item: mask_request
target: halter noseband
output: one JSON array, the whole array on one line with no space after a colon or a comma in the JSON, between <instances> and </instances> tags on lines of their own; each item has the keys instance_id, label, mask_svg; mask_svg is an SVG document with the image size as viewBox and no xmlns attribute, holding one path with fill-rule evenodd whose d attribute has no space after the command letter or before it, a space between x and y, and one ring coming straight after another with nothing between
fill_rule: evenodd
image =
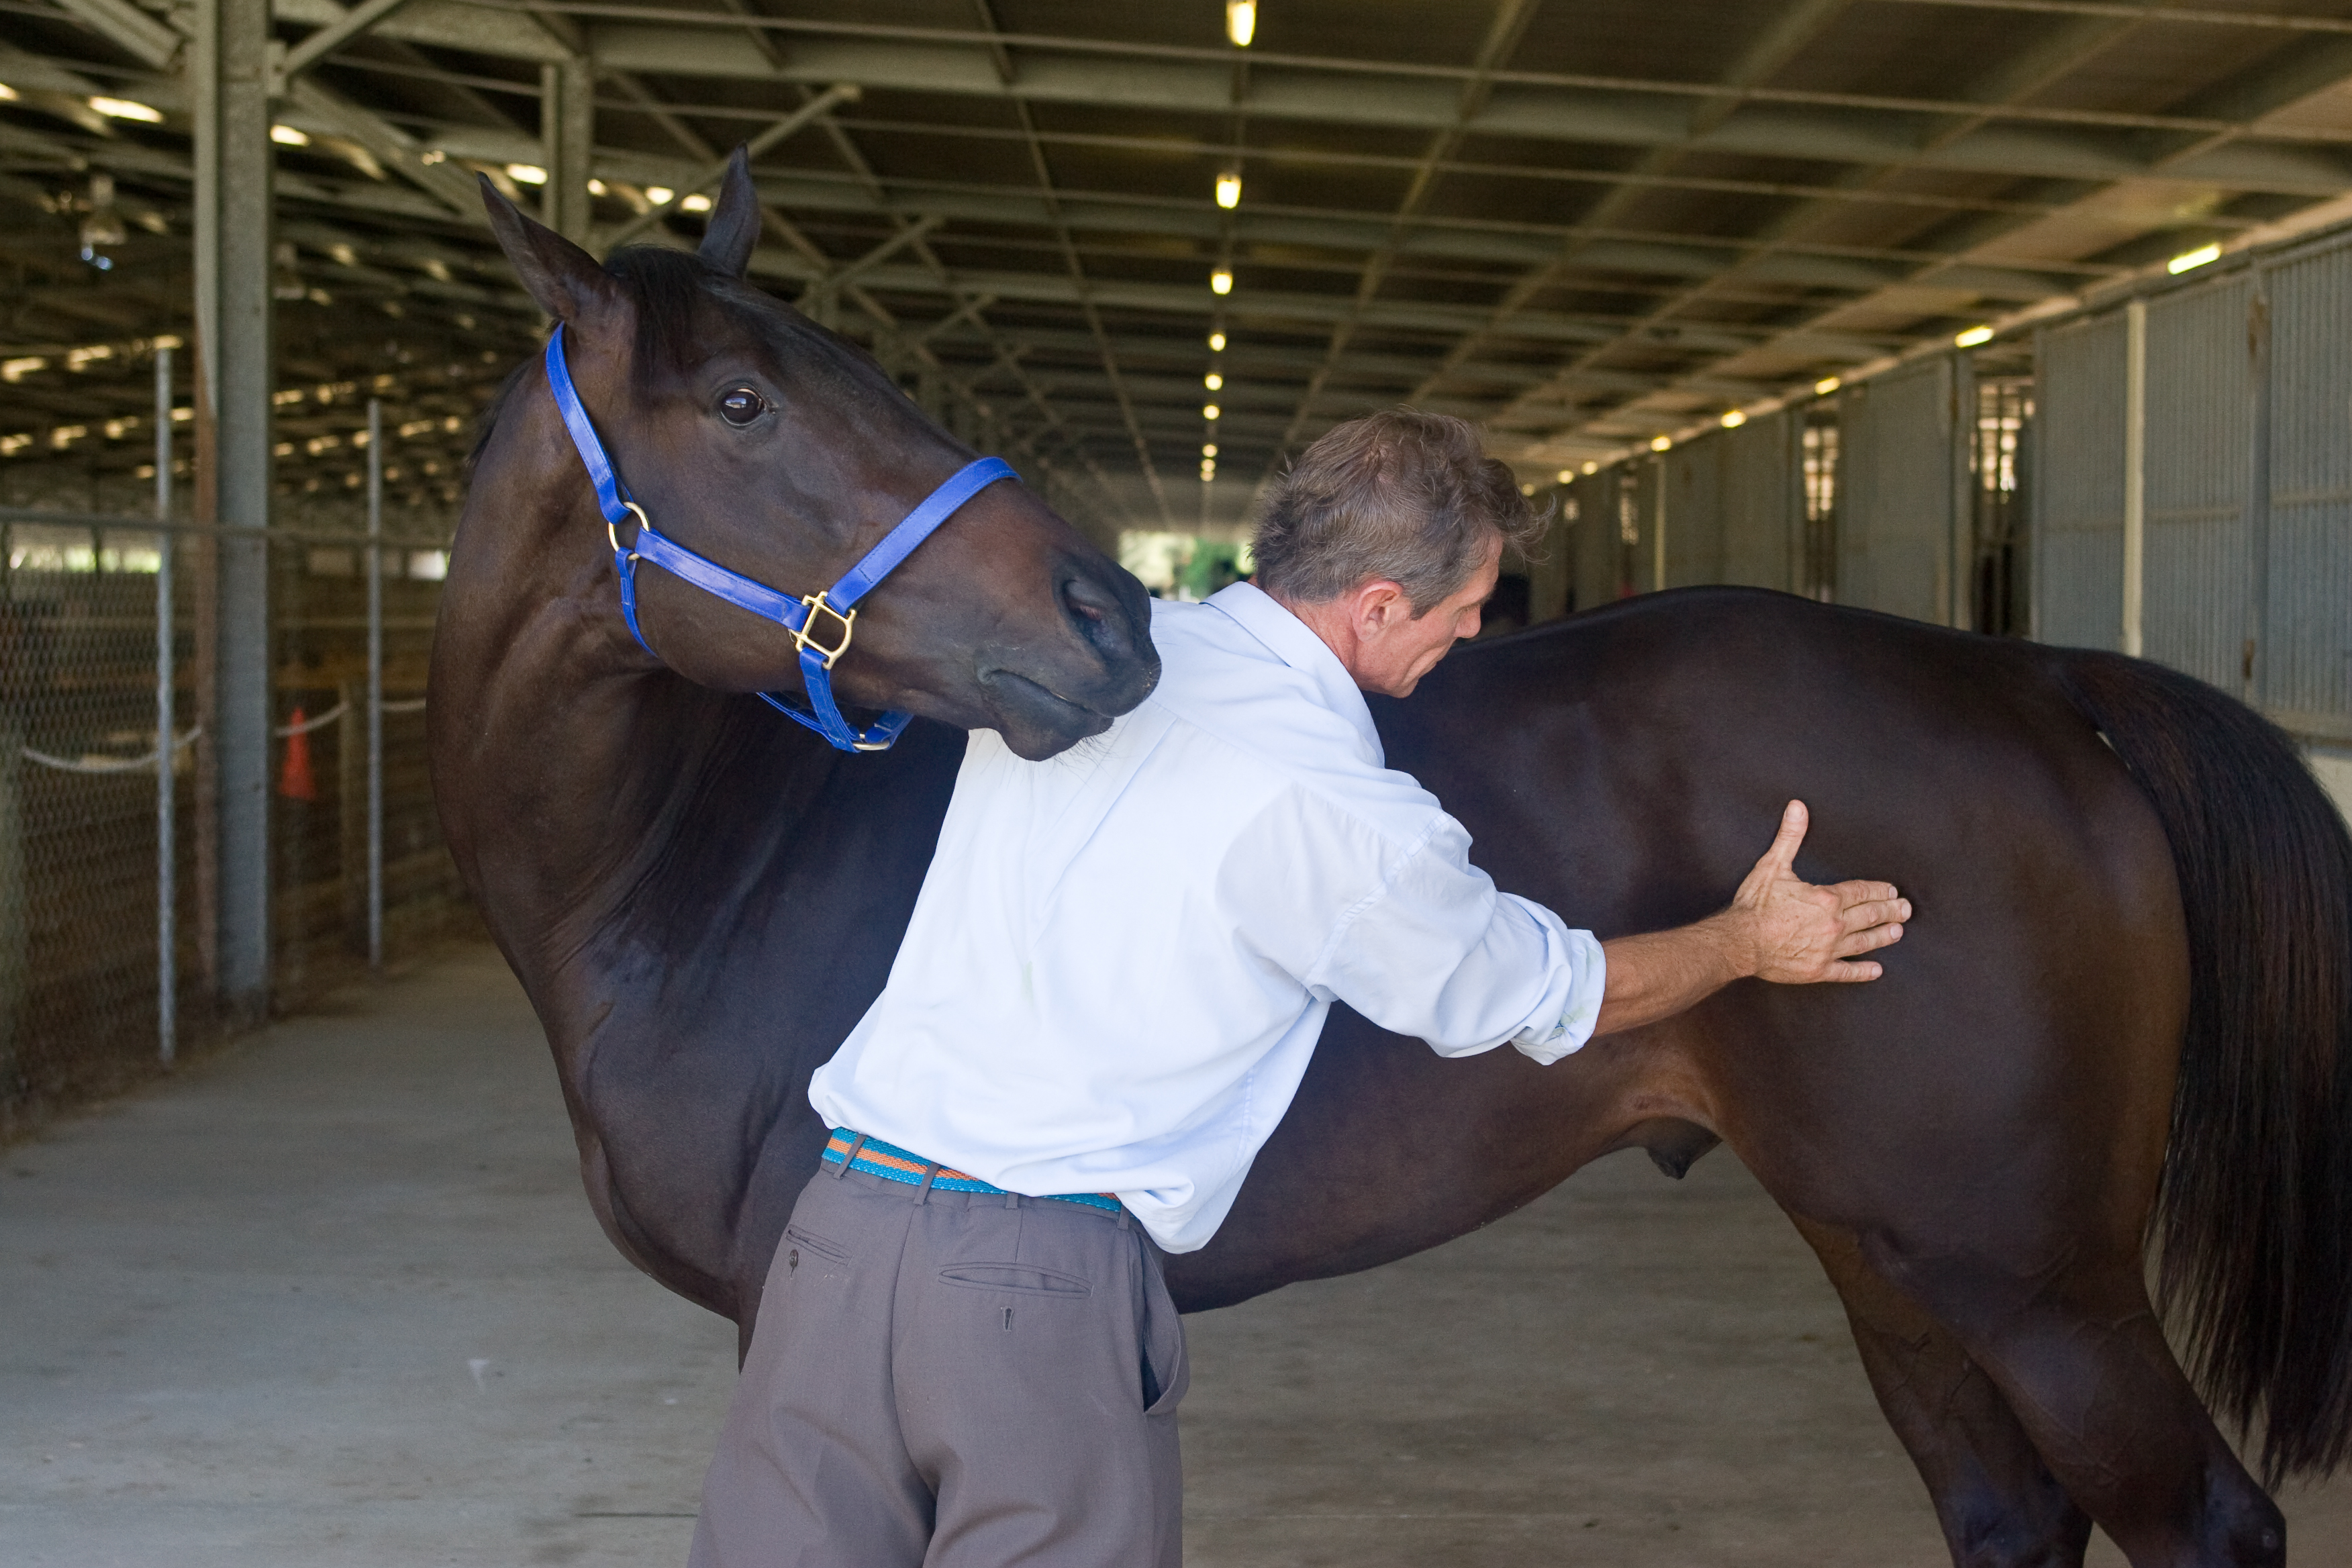
<instances>
[{"instance_id":1,"label":"halter noseband","mask_svg":"<svg viewBox=\"0 0 2352 1568\"><path fill-rule=\"evenodd\" d=\"M762 701L817 732L840 751L873 752L888 749L911 720L908 711L888 711L865 729L852 728L842 715L831 690L830 669L851 645L857 602L982 488L1001 479L1018 478L1009 465L995 458L978 458L944 481L829 589L795 598L727 569L661 535L619 480L572 381L562 349L563 328L557 324L543 355L547 379L569 434L592 480L613 548L625 621L641 648L658 661L639 626L635 573L639 561L650 563L709 594L786 628L797 647L808 701L805 709L767 690L756 693ZM636 532L625 546L619 538L618 527L634 521Z\"/></svg>"}]
</instances>

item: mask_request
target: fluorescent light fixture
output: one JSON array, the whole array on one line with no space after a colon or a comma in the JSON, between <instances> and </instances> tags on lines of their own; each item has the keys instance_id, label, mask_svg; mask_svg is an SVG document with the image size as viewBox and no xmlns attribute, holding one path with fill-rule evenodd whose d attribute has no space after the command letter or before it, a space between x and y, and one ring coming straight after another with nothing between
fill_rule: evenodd
<instances>
[{"instance_id":1,"label":"fluorescent light fixture","mask_svg":"<svg viewBox=\"0 0 2352 1568\"><path fill-rule=\"evenodd\" d=\"M1241 198L1243 184L1242 176L1238 171L1225 171L1216 177L1214 191L1216 203L1221 208L1231 209L1236 208Z\"/></svg>"},{"instance_id":2,"label":"fluorescent light fixture","mask_svg":"<svg viewBox=\"0 0 2352 1568\"><path fill-rule=\"evenodd\" d=\"M1720 417L1720 423L1726 429L1736 428L1746 423L1748 417L1743 411L1736 409L1726 412Z\"/></svg>"},{"instance_id":3,"label":"fluorescent light fixture","mask_svg":"<svg viewBox=\"0 0 2352 1568\"><path fill-rule=\"evenodd\" d=\"M1206 374L1203 379L1204 387L1212 392L1221 390L1223 384L1222 374L1213 372Z\"/></svg>"},{"instance_id":4,"label":"fluorescent light fixture","mask_svg":"<svg viewBox=\"0 0 2352 1568\"><path fill-rule=\"evenodd\" d=\"M1523 496L1531 497L1534 492L1535 487L1532 482L1522 482L1518 489Z\"/></svg>"},{"instance_id":5,"label":"fluorescent light fixture","mask_svg":"<svg viewBox=\"0 0 2352 1568\"><path fill-rule=\"evenodd\" d=\"M1221 267L1213 271L1210 281L1213 292L1220 296L1230 294L1234 282L1233 274L1229 268Z\"/></svg>"},{"instance_id":6,"label":"fluorescent light fixture","mask_svg":"<svg viewBox=\"0 0 2352 1568\"><path fill-rule=\"evenodd\" d=\"M1585 476L1591 476L1598 473L1600 465L1596 460L1588 460L1582 465L1581 471Z\"/></svg>"},{"instance_id":7,"label":"fluorescent light fixture","mask_svg":"<svg viewBox=\"0 0 2352 1568\"><path fill-rule=\"evenodd\" d=\"M101 96L87 99L88 106L100 114L110 118L147 123L160 123L164 118L160 110L139 101Z\"/></svg>"},{"instance_id":8,"label":"fluorescent light fixture","mask_svg":"<svg viewBox=\"0 0 2352 1568\"><path fill-rule=\"evenodd\" d=\"M661 206L668 205L676 194L672 188L659 185L650 185L646 187L644 193L647 200L655 206Z\"/></svg>"},{"instance_id":9,"label":"fluorescent light fixture","mask_svg":"<svg viewBox=\"0 0 2352 1568\"><path fill-rule=\"evenodd\" d=\"M5 83L0 83L0 101L16 101L20 96L15 89Z\"/></svg>"},{"instance_id":10,"label":"fluorescent light fixture","mask_svg":"<svg viewBox=\"0 0 2352 1568\"><path fill-rule=\"evenodd\" d=\"M543 184L549 180L547 171L541 166L516 163L507 164L504 169L508 175L518 184L536 186Z\"/></svg>"},{"instance_id":11,"label":"fluorescent light fixture","mask_svg":"<svg viewBox=\"0 0 2352 1568\"><path fill-rule=\"evenodd\" d=\"M1226 26L1229 37L1235 47L1248 47L1254 37L1258 8L1255 0L1228 0L1226 6Z\"/></svg>"},{"instance_id":12,"label":"fluorescent light fixture","mask_svg":"<svg viewBox=\"0 0 2352 1568\"><path fill-rule=\"evenodd\" d=\"M600 179L592 178L587 183L587 189L590 195L600 197L608 195L608 186Z\"/></svg>"},{"instance_id":13,"label":"fluorescent light fixture","mask_svg":"<svg viewBox=\"0 0 2352 1568\"><path fill-rule=\"evenodd\" d=\"M294 127L284 124L272 124L268 136L274 143L299 148L309 145L311 139L307 133Z\"/></svg>"},{"instance_id":14,"label":"fluorescent light fixture","mask_svg":"<svg viewBox=\"0 0 2352 1568\"><path fill-rule=\"evenodd\" d=\"M1995 334L1993 329L1988 325L1981 325L1958 332L1953 340L1956 347L1966 348L1977 346L1990 341Z\"/></svg>"},{"instance_id":15,"label":"fluorescent light fixture","mask_svg":"<svg viewBox=\"0 0 2352 1568\"><path fill-rule=\"evenodd\" d=\"M2166 264L2169 274L2178 275L2217 260L2222 252L2219 243L2212 243L2174 257Z\"/></svg>"},{"instance_id":16,"label":"fluorescent light fixture","mask_svg":"<svg viewBox=\"0 0 2352 1568\"><path fill-rule=\"evenodd\" d=\"M1661 435L1653 438L1650 445L1652 450L1662 453L1670 449L1673 445L1672 437Z\"/></svg>"},{"instance_id":17,"label":"fluorescent light fixture","mask_svg":"<svg viewBox=\"0 0 2352 1568\"><path fill-rule=\"evenodd\" d=\"M1215 443L1204 443L1202 448L1202 456L1205 458L1214 458L1218 454L1218 448Z\"/></svg>"},{"instance_id":18,"label":"fluorescent light fixture","mask_svg":"<svg viewBox=\"0 0 2352 1568\"><path fill-rule=\"evenodd\" d=\"M1226 345L1226 336L1221 330L1210 333L1207 341L1212 352L1222 353Z\"/></svg>"},{"instance_id":19,"label":"fluorescent light fixture","mask_svg":"<svg viewBox=\"0 0 2352 1568\"><path fill-rule=\"evenodd\" d=\"M1842 384L1840 377L1832 375L1821 379L1814 384L1813 390L1817 395L1826 395L1838 390Z\"/></svg>"},{"instance_id":20,"label":"fluorescent light fixture","mask_svg":"<svg viewBox=\"0 0 2352 1568\"><path fill-rule=\"evenodd\" d=\"M1575 476L1574 470L1570 468L1562 468L1556 474L1556 483L1566 484L1571 481Z\"/></svg>"},{"instance_id":21,"label":"fluorescent light fixture","mask_svg":"<svg viewBox=\"0 0 2352 1568\"><path fill-rule=\"evenodd\" d=\"M436 165L446 161L446 155L445 151L438 149L431 149L420 154L418 161L421 165L427 166Z\"/></svg>"},{"instance_id":22,"label":"fluorescent light fixture","mask_svg":"<svg viewBox=\"0 0 2352 1568\"><path fill-rule=\"evenodd\" d=\"M1207 404L1202 407L1202 416L1205 420L1213 422L1219 419L1221 416L1221 409L1216 404Z\"/></svg>"},{"instance_id":23,"label":"fluorescent light fixture","mask_svg":"<svg viewBox=\"0 0 2352 1568\"><path fill-rule=\"evenodd\" d=\"M679 203L680 210L691 214L709 213L714 206L710 196L698 193L687 195Z\"/></svg>"}]
</instances>

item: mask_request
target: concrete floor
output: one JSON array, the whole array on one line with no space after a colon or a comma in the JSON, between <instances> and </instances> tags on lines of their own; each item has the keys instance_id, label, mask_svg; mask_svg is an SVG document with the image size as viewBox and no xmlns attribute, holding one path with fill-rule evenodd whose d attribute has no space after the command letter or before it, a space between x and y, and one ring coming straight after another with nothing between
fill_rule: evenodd
<instances>
[{"instance_id":1,"label":"concrete floor","mask_svg":"<svg viewBox=\"0 0 2352 1568\"><path fill-rule=\"evenodd\" d=\"M645 1281L614 1255L590 1220L545 1048L512 981L486 952L349 998L344 1012L299 1019L0 1158L0 1565L10 1568L373 1568L376 1565L682 1563L702 1463L732 1379L732 1329ZM1635 1159L1605 1163L1513 1219L1422 1258L1192 1320L1196 1379L1184 1412L1193 1568L1606 1565L1610 1568L1889 1568L1945 1563L1923 1493L1870 1400L1834 1300L1790 1230L1734 1163L1717 1153L1678 1186ZM2299 1564L2352 1563L2352 1481L2288 1498Z\"/></svg>"}]
</instances>

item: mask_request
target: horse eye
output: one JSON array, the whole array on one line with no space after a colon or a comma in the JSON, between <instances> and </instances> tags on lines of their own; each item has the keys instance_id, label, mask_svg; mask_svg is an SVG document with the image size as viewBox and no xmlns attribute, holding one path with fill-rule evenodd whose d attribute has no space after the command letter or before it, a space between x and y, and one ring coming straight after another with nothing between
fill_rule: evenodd
<instances>
[{"instance_id":1,"label":"horse eye","mask_svg":"<svg viewBox=\"0 0 2352 1568\"><path fill-rule=\"evenodd\" d=\"M758 393L747 387L738 387L726 392L719 400L719 413L727 422L739 427L747 426L755 420L767 405Z\"/></svg>"}]
</instances>

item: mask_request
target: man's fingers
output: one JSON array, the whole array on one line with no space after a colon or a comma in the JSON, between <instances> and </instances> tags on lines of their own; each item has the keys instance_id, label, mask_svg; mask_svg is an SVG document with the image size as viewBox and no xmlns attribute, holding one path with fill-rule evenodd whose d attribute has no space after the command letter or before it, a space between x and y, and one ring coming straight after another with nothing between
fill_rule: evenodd
<instances>
[{"instance_id":1,"label":"man's fingers","mask_svg":"<svg viewBox=\"0 0 2352 1568\"><path fill-rule=\"evenodd\" d=\"M1838 942L1833 950L1834 956L1841 959L1891 945L1902 939L1904 927L1891 922L1848 933Z\"/></svg>"},{"instance_id":2,"label":"man's fingers","mask_svg":"<svg viewBox=\"0 0 2352 1568\"><path fill-rule=\"evenodd\" d=\"M1912 910L1908 900L1896 898L1889 898L1882 900L1852 904L1842 910L1840 917L1844 930L1850 932L1882 925L1899 924L1909 920Z\"/></svg>"},{"instance_id":3,"label":"man's fingers","mask_svg":"<svg viewBox=\"0 0 2352 1568\"><path fill-rule=\"evenodd\" d=\"M1851 906L1865 902L1883 902L1898 900L1900 892L1894 885L1877 881L1855 880L1837 884L1832 889L1843 905Z\"/></svg>"},{"instance_id":4,"label":"man's fingers","mask_svg":"<svg viewBox=\"0 0 2352 1568\"><path fill-rule=\"evenodd\" d=\"M1831 965L1824 978L1827 983L1855 983L1872 981L1880 978L1883 972L1881 965L1874 962L1841 962Z\"/></svg>"}]
</instances>

